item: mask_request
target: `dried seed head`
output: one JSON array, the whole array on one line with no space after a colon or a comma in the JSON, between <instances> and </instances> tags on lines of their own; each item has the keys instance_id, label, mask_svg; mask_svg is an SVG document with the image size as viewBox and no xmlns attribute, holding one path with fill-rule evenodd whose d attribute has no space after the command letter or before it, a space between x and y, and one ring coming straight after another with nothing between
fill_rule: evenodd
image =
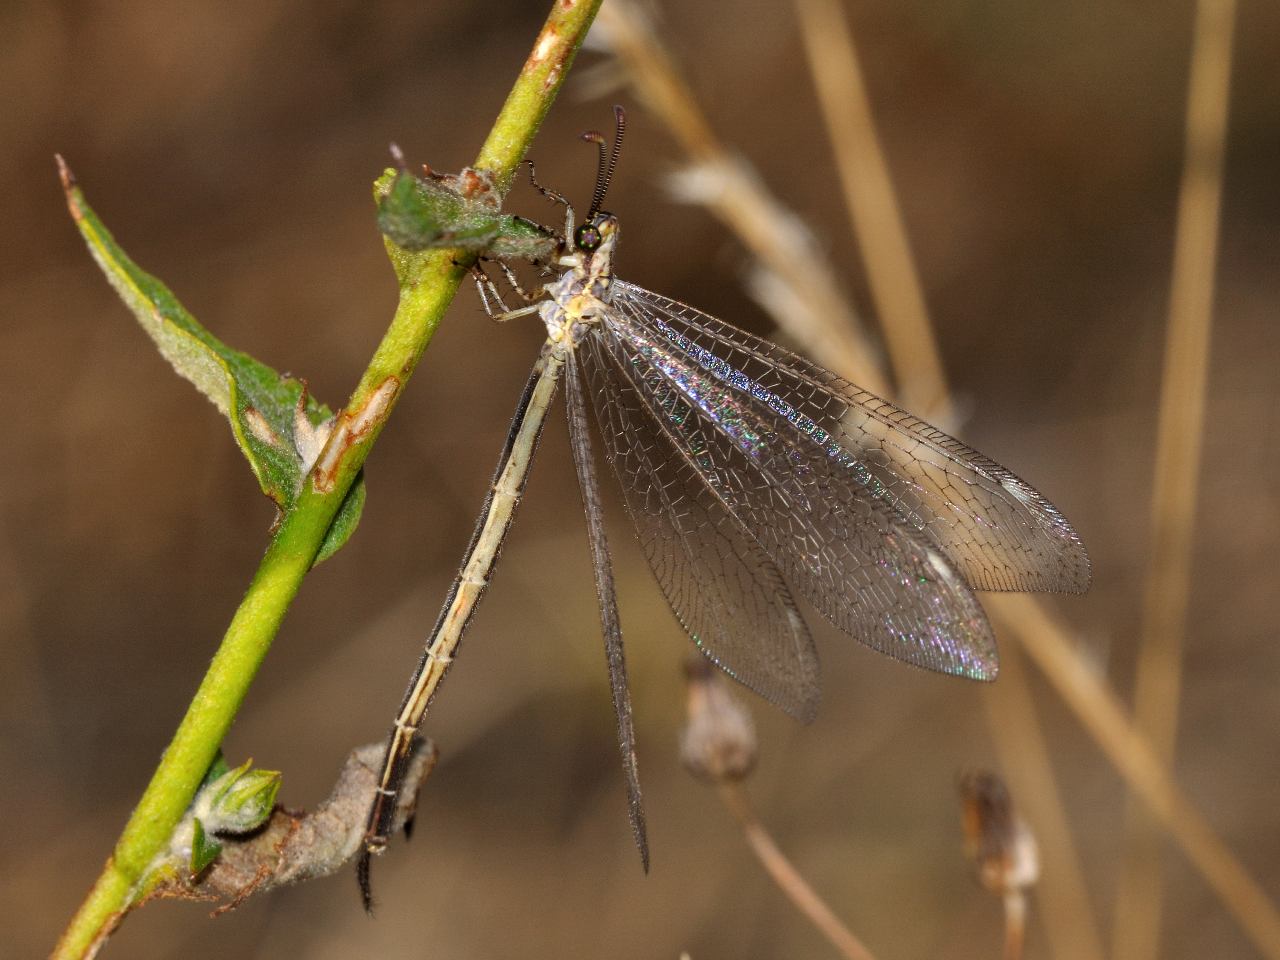
<instances>
[{"instance_id":1,"label":"dried seed head","mask_svg":"<svg viewBox=\"0 0 1280 960\"><path fill-rule=\"evenodd\" d=\"M757 742L751 715L745 707L733 694L724 678L702 656L686 660L687 700L688 720L681 733L680 748L681 761L692 774L710 782L738 781L745 778L754 768L757 755Z\"/></svg>"},{"instance_id":2,"label":"dried seed head","mask_svg":"<svg viewBox=\"0 0 1280 960\"><path fill-rule=\"evenodd\" d=\"M999 777L989 772L974 772L963 775L959 782L966 853L974 863L978 879L988 890L1001 895L1033 886L1039 878L1038 847L1029 828L1013 808L1007 788Z\"/></svg>"}]
</instances>

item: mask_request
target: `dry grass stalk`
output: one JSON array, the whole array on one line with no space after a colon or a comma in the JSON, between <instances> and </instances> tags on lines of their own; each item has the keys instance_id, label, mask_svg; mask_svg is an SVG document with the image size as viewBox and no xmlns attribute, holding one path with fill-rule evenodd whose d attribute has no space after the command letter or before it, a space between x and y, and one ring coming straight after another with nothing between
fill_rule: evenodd
<instances>
[{"instance_id":1,"label":"dry grass stalk","mask_svg":"<svg viewBox=\"0 0 1280 960\"><path fill-rule=\"evenodd\" d=\"M1100 929L1093 910L1083 870L1051 764L1019 649L1007 646L1002 652L1000 677L983 696L989 727L1003 769L1029 821L1035 825L1045 867L1037 903L1054 957L1099 960L1105 956Z\"/></svg>"},{"instance_id":2,"label":"dry grass stalk","mask_svg":"<svg viewBox=\"0 0 1280 960\"><path fill-rule=\"evenodd\" d=\"M642 14L632 3L612 2L603 5L597 19L610 49L621 61L639 98L664 122L691 160L694 180L682 179L686 189L691 182L700 189L702 202L730 227L765 269L788 286L792 301L803 308L777 316L781 328L808 353L825 358L833 370L870 390L887 395L888 383L875 360L873 351L821 251L808 232L779 230L779 224L799 223L794 216L766 192L759 180L719 143L688 88Z\"/></svg>"},{"instance_id":3,"label":"dry grass stalk","mask_svg":"<svg viewBox=\"0 0 1280 960\"><path fill-rule=\"evenodd\" d=\"M1170 771L1126 714L1118 696L1073 648L1070 632L1050 616L1045 605L1027 595L1002 594L985 597L985 605L1000 624L1015 632L1038 667L1081 722L1134 793L1140 797L1264 956L1280 959L1280 915L1267 895L1230 851L1201 812L1178 788Z\"/></svg>"},{"instance_id":4,"label":"dry grass stalk","mask_svg":"<svg viewBox=\"0 0 1280 960\"><path fill-rule=\"evenodd\" d=\"M951 419L951 403L918 272L912 256L888 167L876 132L869 99L848 21L836 0L797 0L796 5L808 58L837 158L851 221L863 255L894 372L904 404L933 418ZM1006 652L1000 680L985 697L990 734L1032 820L1041 826L1053 868L1046 883L1042 910L1055 955L1089 960L1103 956L1101 936L1091 907L1083 873L1024 672L1011 654Z\"/></svg>"},{"instance_id":5,"label":"dry grass stalk","mask_svg":"<svg viewBox=\"0 0 1280 960\"><path fill-rule=\"evenodd\" d=\"M1134 793L1145 802L1264 956L1280 959L1280 914L1194 805L1178 789L1165 765L1158 760L1147 741L1134 727L1113 691L1075 650L1071 633L1052 618L1045 603L1024 595L993 595L986 598L987 609L1020 641ZM603 7L598 21L607 27L609 45L622 61L639 96L669 128L686 149L697 158L728 155L715 143L709 128L669 58L634 7L623 0L614 0ZM863 337L856 337L829 351L814 346L814 358L846 373L872 391L884 391L884 380ZM794 260L794 250L771 249L768 237L757 234L758 222L738 227L740 217L731 215L737 204L757 204L756 197L734 194L731 209L713 208L740 236L746 246L762 259ZM796 340L807 345L816 339L813 334L792 333ZM869 369L875 372L860 381L853 368ZM806 263L805 267L821 278L820 264ZM808 310L798 320L822 315ZM822 278L823 282L834 289L833 280Z\"/></svg>"},{"instance_id":6,"label":"dry grass stalk","mask_svg":"<svg viewBox=\"0 0 1280 960\"><path fill-rule=\"evenodd\" d=\"M1182 653L1191 580L1191 563L1203 430L1228 107L1235 0L1201 0L1197 5L1187 104L1185 153L1180 190L1158 425L1152 499L1152 527L1134 702L1135 721L1165 765L1173 764L1181 688ZM1143 807L1130 801L1127 813L1125 855L1117 897L1112 953L1121 960L1154 960L1158 955L1162 901L1161 836Z\"/></svg>"},{"instance_id":7,"label":"dry grass stalk","mask_svg":"<svg viewBox=\"0 0 1280 960\"><path fill-rule=\"evenodd\" d=\"M847 18L837 0L796 0L795 6L823 114L836 156L839 175L854 234L864 261L869 286L903 405L928 420L949 424L953 415L944 371L899 204L873 118L871 105Z\"/></svg>"},{"instance_id":8,"label":"dry grass stalk","mask_svg":"<svg viewBox=\"0 0 1280 960\"><path fill-rule=\"evenodd\" d=\"M722 801L739 823L753 853L780 890L847 960L875 960L872 954L845 925L782 852L755 813L741 784L754 768L757 754L757 743L750 713L734 694L725 678L700 656L686 663L687 697L687 721L681 735L681 761L692 774L716 786Z\"/></svg>"}]
</instances>

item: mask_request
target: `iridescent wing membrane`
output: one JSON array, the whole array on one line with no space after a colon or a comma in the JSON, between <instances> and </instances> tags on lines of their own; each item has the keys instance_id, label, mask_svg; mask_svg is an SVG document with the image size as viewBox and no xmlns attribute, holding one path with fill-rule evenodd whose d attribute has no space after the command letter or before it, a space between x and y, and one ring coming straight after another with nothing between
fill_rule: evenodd
<instances>
[{"instance_id":1,"label":"iridescent wing membrane","mask_svg":"<svg viewBox=\"0 0 1280 960\"><path fill-rule=\"evenodd\" d=\"M818 663L812 638L776 565L749 535L718 493L727 482L714 458L719 451L687 431L697 423L664 403L680 403L673 395L661 396L637 386L632 378L636 372L611 338L604 334L588 337L581 352L598 400L594 405L610 463L619 479L645 555L676 616L697 645L725 671L793 715L809 721L816 713L819 696Z\"/></svg>"},{"instance_id":2,"label":"iridescent wing membrane","mask_svg":"<svg viewBox=\"0 0 1280 960\"><path fill-rule=\"evenodd\" d=\"M680 622L709 657L749 687L798 717L811 718L818 702L818 668L811 640L786 584L790 584L845 633L891 656L929 669L983 679L994 678L998 662L991 632L973 589L1083 592L1090 579L1088 558L1076 533L1052 505L1012 473L949 436L804 359L676 301L614 279L610 312L582 346L602 433L650 565Z\"/></svg>"}]
</instances>

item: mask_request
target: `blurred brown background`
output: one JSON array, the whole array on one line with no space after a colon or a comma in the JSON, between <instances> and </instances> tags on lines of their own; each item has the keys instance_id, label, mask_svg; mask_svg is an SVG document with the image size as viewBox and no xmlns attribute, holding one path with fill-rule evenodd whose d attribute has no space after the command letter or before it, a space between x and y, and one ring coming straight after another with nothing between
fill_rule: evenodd
<instances>
[{"instance_id":1,"label":"blurred brown background","mask_svg":"<svg viewBox=\"0 0 1280 960\"><path fill-rule=\"evenodd\" d=\"M168 370L94 266L64 210L51 155L62 151L116 238L222 339L299 376L332 405L343 402L395 306L395 284L374 226L369 189L395 139L411 158L454 169L472 159L542 21L543 3L9 3L0 10L0 162L6 187L0 265L0 394L11 421L0 489L0 917L5 957L45 954L98 871L208 661L265 545L271 513L214 408ZM1039 4L853 0L847 6L949 373L967 418L958 433L1036 484L1074 520L1095 560L1093 592L1054 603L1117 689L1129 690L1148 535L1149 486L1192 16L1188 2ZM561 424L549 430L497 580L428 724L444 755L423 796L415 838L377 863L378 919L365 918L350 873L262 898L214 922L200 905L155 905L128 919L106 957L491 957L495 956L734 957L830 956L829 949L761 875L713 795L678 767L682 638L608 490L655 865L644 878L629 840L579 504ZM1277 280L1280 147L1280 14L1272 3L1240 6L1204 467L1177 770L1182 784L1273 897L1280 897L1280 831L1276 830L1280 660L1274 546L1280 529ZM496 328L464 289L368 464L369 505L353 543L308 579L225 746L229 758L284 770L283 803L314 805L350 747L382 737L468 536L513 405L541 337L536 321ZM785 850L881 957L992 957L999 948L999 906L972 881L961 854L954 783L958 770L995 764L978 686L905 668L864 650L814 619L825 667L823 714L804 730L755 701L764 757L750 789ZM790 4L660 4L659 27L718 131L813 229L865 313L866 292ZM541 178L585 201L595 160L574 134L609 122L614 98L632 106L630 140L609 204L625 223L621 274L763 333L771 324L744 292L742 247L705 211L671 202L662 182L683 160L662 126L623 91L587 99L573 78L533 148ZM1113 906L1124 791L1114 772L1038 675L1033 681L1095 908L1105 929ZM1181 855L1170 853L1164 956L1253 956L1249 944ZM544 201L524 189L514 208L542 216ZM1029 956L1050 955L1034 918Z\"/></svg>"}]
</instances>

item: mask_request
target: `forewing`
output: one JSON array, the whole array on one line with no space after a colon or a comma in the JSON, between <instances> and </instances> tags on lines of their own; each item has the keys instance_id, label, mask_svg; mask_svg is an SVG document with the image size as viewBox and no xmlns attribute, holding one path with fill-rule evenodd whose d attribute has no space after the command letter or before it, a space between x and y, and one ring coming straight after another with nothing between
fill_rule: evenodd
<instances>
[{"instance_id":1,"label":"forewing","mask_svg":"<svg viewBox=\"0 0 1280 960\"><path fill-rule=\"evenodd\" d=\"M596 401L595 411L610 463L620 482L646 558L676 616L702 652L734 678L804 722L815 716L820 693L818 661L812 638L778 569L718 500L715 491L721 483L709 451L700 451L674 420L646 405L602 331L595 331L578 348Z\"/></svg>"},{"instance_id":2,"label":"forewing","mask_svg":"<svg viewBox=\"0 0 1280 960\"><path fill-rule=\"evenodd\" d=\"M637 761L633 716L613 573L604 525L597 478L586 419L584 389L577 360L571 352L566 361L566 407L572 453L583 501L602 625L602 630L619 742L628 792L628 812L634 839L646 873L649 867L647 833Z\"/></svg>"},{"instance_id":3,"label":"forewing","mask_svg":"<svg viewBox=\"0 0 1280 960\"><path fill-rule=\"evenodd\" d=\"M747 538L753 539L793 585L841 630L884 653L930 669L978 678L994 677L998 659L989 626L968 585L930 534L911 525L885 497L870 496L852 477L847 453L841 458L787 421L788 410L776 395L741 388L742 371L724 370L680 333L624 287L615 289L612 310L600 338L652 416L672 426L687 459L698 463L704 481Z\"/></svg>"},{"instance_id":4,"label":"forewing","mask_svg":"<svg viewBox=\"0 0 1280 960\"><path fill-rule=\"evenodd\" d=\"M1089 560L1080 539L1062 514L1032 487L994 461L891 404L843 380L826 369L686 305L635 286L615 280L613 300L636 320L652 319L651 327L665 338L667 347L738 393L750 393L758 403L774 411L815 448L820 449L847 477L841 497L873 499L889 506L911 526L936 542L974 589L1069 592L1083 592L1091 581Z\"/></svg>"}]
</instances>

